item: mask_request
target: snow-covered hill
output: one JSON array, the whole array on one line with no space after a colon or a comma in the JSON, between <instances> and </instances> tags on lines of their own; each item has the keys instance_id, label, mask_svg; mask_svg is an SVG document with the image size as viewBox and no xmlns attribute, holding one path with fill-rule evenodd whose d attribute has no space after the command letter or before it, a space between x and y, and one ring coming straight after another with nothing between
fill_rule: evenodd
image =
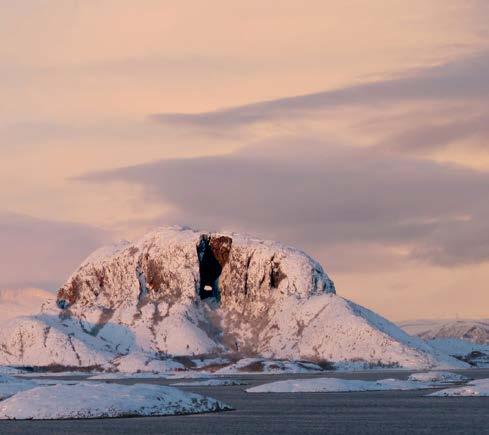
<instances>
[{"instance_id":1,"label":"snow-covered hill","mask_svg":"<svg viewBox=\"0 0 489 435\"><path fill-rule=\"evenodd\" d=\"M405 331L411 334L416 335L426 340L439 339L449 339L451 338L465 340L475 343L482 344L489 344L489 319L470 320L464 319L458 320L419 320L403 322L400 325Z\"/></svg>"},{"instance_id":2,"label":"snow-covered hill","mask_svg":"<svg viewBox=\"0 0 489 435\"><path fill-rule=\"evenodd\" d=\"M450 355L460 359L478 367L489 367L489 320L485 319L473 320L419 320L402 322L400 325L405 331L411 334L416 335L423 339L431 346L439 351Z\"/></svg>"},{"instance_id":3,"label":"snow-covered hill","mask_svg":"<svg viewBox=\"0 0 489 435\"><path fill-rule=\"evenodd\" d=\"M42 386L32 387L19 392L0 404L0 420L51 420L105 418L180 415L204 413L232 410L232 407L212 398L166 386L138 384L134 385L123 385L89 382L83 382L72 385L60 384L52 386Z\"/></svg>"},{"instance_id":4,"label":"snow-covered hill","mask_svg":"<svg viewBox=\"0 0 489 435\"><path fill-rule=\"evenodd\" d=\"M0 333L0 364L42 366L53 365L84 367L96 366L121 370L128 364L135 370L156 367L160 370L171 369L182 365L166 360L170 356L234 354L241 356L260 356L268 358L373 366L397 366L413 368L440 367L461 367L465 364L435 351L422 340L408 335L392 323L370 311L336 295L334 285L318 263L301 251L273 242L259 240L235 234L202 233L180 228L165 228L151 233L134 243L127 242L98 250L87 259L59 291L56 302L44 304L41 314L12 320Z\"/></svg>"}]
</instances>

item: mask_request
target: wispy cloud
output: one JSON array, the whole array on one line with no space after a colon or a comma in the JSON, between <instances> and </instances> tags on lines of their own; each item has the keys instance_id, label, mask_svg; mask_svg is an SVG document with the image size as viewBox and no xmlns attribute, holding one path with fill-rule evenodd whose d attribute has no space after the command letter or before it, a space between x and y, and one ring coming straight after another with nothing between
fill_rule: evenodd
<instances>
[{"instance_id":1,"label":"wispy cloud","mask_svg":"<svg viewBox=\"0 0 489 435\"><path fill-rule=\"evenodd\" d=\"M488 106L482 108L480 113L472 114L466 114L467 110L460 108L453 114L456 118L448 119L441 119L435 115L429 121L418 119L414 126L407 126L399 132L388 134L377 147L389 150L416 153L428 153L442 149L451 144L463 143L469 141L477 147L484 149L489 150L489 144L486 139L489 135L489 118ZM466 149L469 145L465 144Z\"/></svg>"},{"instance_id":2,"label":"wispy cloud","mask_svg":"<svg viewBox=\"0 0 489 435\"><path fill-rule=\"evenodd\" d=\"M462 98L467 101L473 99L485 99L489 97L489 86L487 80L489 73L489 52L483 51L472 56L452 61L441 65L412 72L402 77L345 87L340 89L278 99L201 113L163 113L150 115L152 120L175 126L217 128L227 128L243 126L278 119L298 118L309 112L347 105L369 105L416 100L445 100Z\"/></svg>"},{"instance_id":3,"label":"wispy cloud","mask_svg":"<svg viewBox=\"0 0 489 435\"><path fill-rule=\"evenodd\" d=\"M169 203L177 209L174 220L200 226L236 228L263 233L301 246L314 244L347 245L351 243L373 243L395 246L403 244L409 247L409 257L445 265L472 263L489 259L489 206L486 201L489 190L489 174L451 165L446 165L362 149L335 145L303 138L278 140L253 146L227 156L167 160L85 176L84 180L94 182L120 180L143 185L148 193L146 200Z\"/></svg>"}]
</instances>

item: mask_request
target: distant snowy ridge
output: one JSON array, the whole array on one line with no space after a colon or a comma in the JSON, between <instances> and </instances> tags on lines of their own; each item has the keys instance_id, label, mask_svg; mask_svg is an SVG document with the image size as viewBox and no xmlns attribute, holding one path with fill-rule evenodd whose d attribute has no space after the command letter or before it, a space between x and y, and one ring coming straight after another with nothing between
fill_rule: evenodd
<instances>
[{"instance_id":1,"label":"distant snowy ridge","mask_svg":"<svg viewBox=\"0 0 489 435\"><path fill-rule=\"evenodd\" d=\"M94 367L125 372L146 371L161 372L188 369L188 363L169 360L170 356L186 356L236 354L240 356L334 364L338 367L350 364L365 367L447 368L466 367L464 363L436 351L419 338L410 336L395 325L375 313L336 295L335 286L319 263L301 251L275 242L259 240L236 234L208 233L173 227L156 230L134 243L127 242L98 250L84 261L58 292L56 303L46 304L39 315L15 319L0 331L0 364L23 366L41 366Z\"/></svg>"},{"instance_id":2,"label":"distant snowy ridge","mask_svg":"<svg viewBox=\"0 0 489 435\"><path fill-rule=\"evenodd\" d=\"M443 320L421 320L401 322L400 325L405 331L411 334L416 335L426 340L439 339L448 339L452 338L464 340L480 344L489 344L489 319L465 319Z\"/></svg>"},{"instance_id":3,"label":"distant snowy ridge","mask_svg":"<svg viewBox=\"0 0 489 435\"><path fill-rule=\"evenodd\" d=\"M329 377L309 379L292 379L281 381L277 381L260 385L246 389L247 393L286 393L321 392L346 392L406 390L429 389L447 385L448 384L458 384L465 383L471 379L451 372L433 372L428 372L412 374L407 380L395 379L390 378L372 381L362 380L352 380L333 377Z\"/></svg>"},{"instance_id":4,"label":"distant snowy ridge","mask_svg":"<svg viewBox=\"0 0 489 435\"><path fill-rule=\"evenodd\" d=\"M247 393L291 393L346 392L361 392L368 391L403 390L428 389L431 385L424 383L393 379L385 379L377 381L349 380L334 378L316 378L314 379L302 379L278 381L269 383L246 389Z\"/></svg>"},{"instance_id":5,"label":"distant snowy ridge","mask_svg":"<svg viewBox=\"0 0 489 435\"><path fill-rule=\"evenodd\" d=\"M407 332L422 338L432 347L438 351L458 358L474 366L481 367L489 367L489 320L485 319L471 320L466 319L446 320L440 320L419 320L403 322L399 325Z\"/></svg>"}]
</instances>

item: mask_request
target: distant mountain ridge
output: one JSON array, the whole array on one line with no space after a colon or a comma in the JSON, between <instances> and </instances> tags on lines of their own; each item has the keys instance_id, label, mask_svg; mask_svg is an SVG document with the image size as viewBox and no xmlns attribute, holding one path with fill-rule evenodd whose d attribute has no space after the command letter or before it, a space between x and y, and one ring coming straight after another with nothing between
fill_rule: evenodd
<instances>
[{"instance_id":1,"label":"distant mountain ridge","mask_svg":"<svg viewBox=\"0 0 489 435\"><path fill-rule=\"evenodd\" d=\"M439 351L455 357L476 367L489 367L489 320L485 319L466 319L444 320L437 319L429 320L420 320L401 322L400 325L406 332L418 336L424 340L431 346Z\"/></svg>"},{"instance_id":2,"label":"distant mountain ridge","mask_svg":"<svg viewBox=\"0 0 489 435\"><path fill-rule=\"evenodd\" d=\"M483 344L489 344L489 319L461 319L445 320L440 319L436 320L419 320L402 322L398 324L407 332L413 335L416 335L426 340L439 339L447 339L452 338L466 340L474 343Z\"/></svg>"}]
</instances>

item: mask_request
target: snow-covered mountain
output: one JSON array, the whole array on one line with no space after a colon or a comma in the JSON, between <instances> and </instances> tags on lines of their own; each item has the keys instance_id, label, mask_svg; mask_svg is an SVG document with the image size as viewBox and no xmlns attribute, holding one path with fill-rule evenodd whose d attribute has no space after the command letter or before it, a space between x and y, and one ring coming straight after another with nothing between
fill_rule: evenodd
<instances>
[{"instance_id":1,"label":"snow-covered mountain","mask_svg":"<svg viewBox=\"0 0 489 435\"><path fill-rule=\"evenodd\" d=\"M466 340L474 343L483 344L489 344L489 319L468 320L466 319L457 320L419 320L403 322L399 324L405 331L411 334L416 335L426 340L437 339L447 339L452 338Z\"/></svg>"},{"instance_id":2,"label":"snow-covered mountain","mask_svg":"<svg viewBox=\"0 0 489 435\"><path fill-rule=\"evenodd\" d=\"M56 302L45 304L40 314L12 320L0 333L0 364L39 366L55 365L85 367L96 366L120 370L136 361L141 369L148 366L166 368L168 356L215 355L230 354L282 359L376 366L397 366L413 368L440 367L465 367L463 363L436 351L419 338L410 336L392 323L370 311L336 295L334 284L316 261L301 251L273 242L259 240L235 234L205 233L179 228L165 228L151 233L134 243L126 242L98 250L86 260L59 291Z\"/></svg>"},{"instance_id":3,"label":"snow-covered mountain","mask_svg":"<svg viewBox=\"0 0 489 435\"><path fill-rule=\"evenodd\" d=\"M400 325L405 331L413 335L416 335L425 340L428 344L441 352L451 355L478 367L489 367L489 319L467 320L469 319L443 320L435 319L433 320L418 320L402 322Z\"/></svg>"}]
</instances>

